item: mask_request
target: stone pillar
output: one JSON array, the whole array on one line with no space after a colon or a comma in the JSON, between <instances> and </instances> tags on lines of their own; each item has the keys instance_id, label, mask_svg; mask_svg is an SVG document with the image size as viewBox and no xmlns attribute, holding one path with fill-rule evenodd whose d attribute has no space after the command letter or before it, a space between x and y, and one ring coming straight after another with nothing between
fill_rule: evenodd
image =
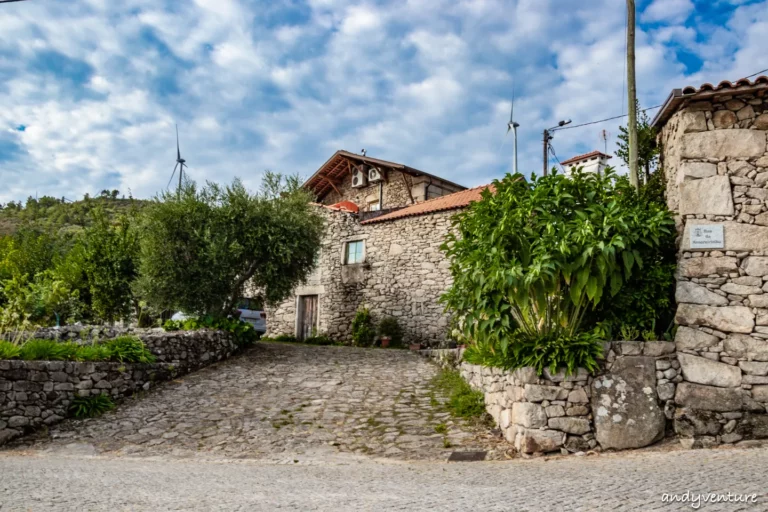
<instances>
[{"instance_id":1,"label":"stone pillar","mask_svg":"<svg viewBox=\"0 0 768 512\"><path fill-rule=\"evenodd\" d=\"M768 436L768 417L764 416L768 395L768 241L768 154L766 134L768 127L768 103L761 94L716 97L707 101L685 104L661 130L669 206L676 214L680 250L676 292L678 329L675 338L684 380L677 388L675 430L691 444L701 445L738 442L741 438ZM722 247L698 246L696 226L721 225L724 235Z\"/></svg>"}]
</instances>

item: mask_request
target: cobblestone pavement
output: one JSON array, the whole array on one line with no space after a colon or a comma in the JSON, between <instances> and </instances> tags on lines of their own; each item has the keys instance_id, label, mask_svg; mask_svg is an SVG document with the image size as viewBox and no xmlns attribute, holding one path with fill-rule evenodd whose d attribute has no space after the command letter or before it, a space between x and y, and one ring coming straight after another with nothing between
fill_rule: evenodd
<instances>
[{"instance_id":1,"label":"cobblestone pavement","mask_svg":"<svg viewBox=\"0 0 768 512\"><path fill-rule=\"evenodd\" d=\"M491 457L502 457L505 446L487 430L452 421L441 405L444 400L429 384L438 370L430 361L408 351L307 346L294 344L260 343L244 354L160 386L143 396L123 402L118 409L99 418L82 421L68 421L51 428L48 433L22 439L10 448L56 451L72 443L86 443L93 446L95 453L125 456L171 455L179 457L216 458L254 458L276 461L328 460L339 454L414 460L445 460L452 450L482 449L491 451Z\"/></svg>"},{"instance_id":2,"label":"cobblestone pavement","mask_svg":"<svg viewBox=\"0 0 768 512\"><path fill-rule=\"evenodd\" d=\"M609 455L473 463L358 461L338 463L280 465L257 460L195 461L163 458L122 458L40 453L30 456L9 452L0 453L0 511L180 510L234 510L407 511L430 510L453 511L659 511L695 510L690 504L662 503L663 494L710 493L758 494L757 503L700 503L700 511L768 510L768 450L760 448L628 453Z\"/></svg>"}]
</instances>

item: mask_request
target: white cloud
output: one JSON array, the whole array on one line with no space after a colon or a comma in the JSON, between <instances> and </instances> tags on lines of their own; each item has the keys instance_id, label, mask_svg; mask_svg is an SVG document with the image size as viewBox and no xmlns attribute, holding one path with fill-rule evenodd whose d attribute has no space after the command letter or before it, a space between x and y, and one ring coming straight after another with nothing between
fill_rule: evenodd
<instances>
[{"instance_id":1,"label":"white cloud","mask_svg":"<svg viewBox=\"0 0 768 512\"><path fill-rule=\"evenodd\" d=\"M624 3L606 0L577 3L561 0L410 0L403 2L355 2L351 0L311 0L304 6L234 0L205 0L163 4L153 0L102 1L81 0L61 4L26 1L0 18L0 92L5 99L0 115L0 147L16 148L11 159L0 158L4 182L0 202L40 194L72 197L106 188L131 189L136 197L149 197L166 186L175 158L175 123L179 124L182 151L195 180L227 181L237 174L255 188L264 169L310 175L335 149L369 149L369 154L405 163L470 186L486 182L511 168L511 140L505 136L513 78L517 89L516 117L520 123L520 164L525 173L541 168L541 131L567 117L577 124L624 113ZM690 0L654 1L642 14L638 32L637 67L641 104L659 104L673 87L751 75L768 50L768 0L733 6L726 18L700 20L689 28L682 23L692 13ZM614 135L608 150L612 153L619 121L556 133L554 145L560 158L602 147L597 135L604 127ZM57 51L72 60L62 68L84 62L93 71L79 83L32 65L40 51ZM703 61L702 69L690 73L690 55ZM28 127L23 133L12 130L21 123Z\"/></svg>"},{"instance_id":2,"label":"white cloud","mask_svg":"<svg viewBox=\"0 0 768 512\"><path fill-rule=\"evenodd\" d=\"M692 0L654 0L645 10L642 15L642 20L646 22L656 22L679 23L684 22L694 10L695 6Z\"/></svg>"}]
</instances>

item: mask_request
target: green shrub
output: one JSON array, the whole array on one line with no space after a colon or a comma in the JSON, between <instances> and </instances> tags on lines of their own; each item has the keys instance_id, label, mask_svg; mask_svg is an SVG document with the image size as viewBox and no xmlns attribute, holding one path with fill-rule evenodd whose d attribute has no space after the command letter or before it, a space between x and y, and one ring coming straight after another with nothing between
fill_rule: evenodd
<instances>
[{"instance_id":1,"label":"green shrub","mask_svg":"<svg viewBox=\"0 0 768 512\"><path fill-rule=\"evenodd\" d=\"M20 346L17 345L8 341L0 341L0 360L14 359L20 356Z\"/></svg>"},{"instance_id":2,"label":"green shrub","mask_svg":"<svg viewBox=\"0 0 768 512\"><path fill-rule=\"evenodd\" d=\"M78 348L77 344L69 343L62 343L55 340L41 339L30 339L21 346L19 357L24 360L45 360L50 361L74 359Z\"/></svg>"},{"instance_id":3,"label":"green shrub","mask_svg":"<svg viewBox=\"0 0 768 512\"><path fill-rule=\"evenodd\" d=\"M205 316L186 319L181 321L167 320L163 325L164 330L168 331L208 329L222 330L232 334L235 344L241 347L247 346L255 342L259 338L259 334L252 325L239 319L223 318L217 318L210 316Z\"/></svg>"},{"instance_id":4,"label":"green shrub","mask_svg":"<svg viewBox=\"0 0 768 512\"><path fill-rule=\"evenodd\" d=\"M360 308L357 312L352 324L352 337L356 346L365 347L369 347L373 344L375 336L375 332L369 310L366 308Z\"/></svg>"},{"instance_id":5,"label":"green shrub","mask_svg":"<svg viewBox=\"0 0 768 512\"><path fill-rule=\"evenodd\" d=\"M380 336L386 336L390 338L390 345L396 347L401 346L403 341L403 330L396 318L392 317L384 317L379 324L378 331Z\"/></svg>"},{"instance_id":6,"label":"green shrub","mask_svg":"<svg viewBox=\"0 0 768 512\"><path fill-rule=\"evenodd\" d=\"M640 331L632 325L628 324L622 324L619 331L621 341L636 341L640 335Z\"/></svg>"},{"instance_id":7,"label":"green shrub","mask_svg":"<svg viewBox=\"0 0 768 512\"><path fill-rule=\"evenodd\" d=\"M304 341L305 344L314 345L326 346L335 344L335 341L326 335L324 334L307 337Z\"/></svg>"},{"instance_id":8,"label":"green shrub","mask_svg":"<svg viewBox=\"0 0 768 512\"><path fill-rule=\"evenodd\" d=\"M598 360L603 357L601 340L606 336L600 331L578 334L570 337L565 335L547 338L529 335L521 331L516 331L510 339L498 344L486 343L469 344L464 354L464 359L468 362L485 366L509 369L524 367L534 367L539 375L547 368L554 373L565 367L566 374L572 374L580 367L592 372L598 369Z\"/></svg>"},{"instance_id":9,"label":"green shrub","mask_svg":"<svg viewBox=\"0 0 768 512\"><path fill-rule=\"evenodd\" d=\"M69 408L69 413L74 417L79 419L99 416L115 408L115 404L109 395L103 394L85 397L75 397L72 402Z\"/></svg>"},{"instance_id":10,"label":"green shrub","mask_svg":"<svg viewBox=\"0 0 768 512\"><path fill-rule=\"evenodd\" d=\"M262 337L260 341L269 342L285 342L294 343L298 342L298 338L296 336L287 334L281 334L271 337Z\"/></svg>"},{"instance_id":11,"label":"green shrub","mask_svg":"<svg viewBox=\"0 0 768 512\"><path fill-rule=\"evenodd\" d=\"M156 359L154 355L150 353L142 341L136 337L130 336L121 336L106 341L103 345L104 349L109 355L109 359L123 363L153 363Z\"/></svg>"},{"instance_id":12,"label":"green shrub","mask_svg":"<svg viewBox=\"0 0 768 512\"><path fill-rule=\"evenodd\" d=\"M99 361L107 361L111 358L109 350L106 346L97 344L85 345L79 346L75 354L75 360L80 361L92 362Z\"/></svg>"},{"instance_id":13,"label":"green shrub","mask_svg":"<svg viewBox=\"0 0 768 512\"><path fill-rule=\"evenodd\" d=\"M485 407L484 396L482 392L472 389L470 385L460 376L459 372L452 370L442 370L432 381L433 387L448 398L447 407L450 413L454 416L464 418L481 418L486 414Z\"/></svg>"},{"instance_id":14,"label":"green shrub","mask_svg":"<svg viewBox=\"0 0 768 512\"><path fill-rule=\"evenodd\" d=\"M673 233L674 222L668 210L659 204L633 199L635 192L625 180L618 179L610 168L601 175L574 171L570 177L557 174L525 180L522 175L508 175L502 180L494 182L495 193L484 191L481 199L454 217L455 232L450 233L442 247L450 259L454 283L442 299L459 320L453 336L461 342L477 346L474 352L485 357L507 358L495 364L503 367L533 366L540 370L554 365L594 367L593 360L601 349L598 335L605 335L604 329L593 330L598 321L585 322L585 315L616 295L651 260L643 255L657 253L664 240Z\"/></svg>"}]
</instances>

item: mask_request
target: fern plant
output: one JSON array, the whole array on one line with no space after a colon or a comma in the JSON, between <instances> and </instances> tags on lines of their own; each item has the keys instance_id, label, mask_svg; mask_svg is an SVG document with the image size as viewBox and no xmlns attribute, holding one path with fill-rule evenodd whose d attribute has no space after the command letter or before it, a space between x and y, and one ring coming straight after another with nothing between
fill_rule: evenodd
<instances>
[{"instance_id":1,"label":"fern plant","mask_svg":"<svg viewBox=\"0 0 768 512\"><path fill-rule=\"evenodd\" d=\"M109 395L103 394L85 397L79 396L74 398L69 408L70 415L78 419L89 418L99 416L115 408L116 405Z\"/></svg>"}]
</instances>

